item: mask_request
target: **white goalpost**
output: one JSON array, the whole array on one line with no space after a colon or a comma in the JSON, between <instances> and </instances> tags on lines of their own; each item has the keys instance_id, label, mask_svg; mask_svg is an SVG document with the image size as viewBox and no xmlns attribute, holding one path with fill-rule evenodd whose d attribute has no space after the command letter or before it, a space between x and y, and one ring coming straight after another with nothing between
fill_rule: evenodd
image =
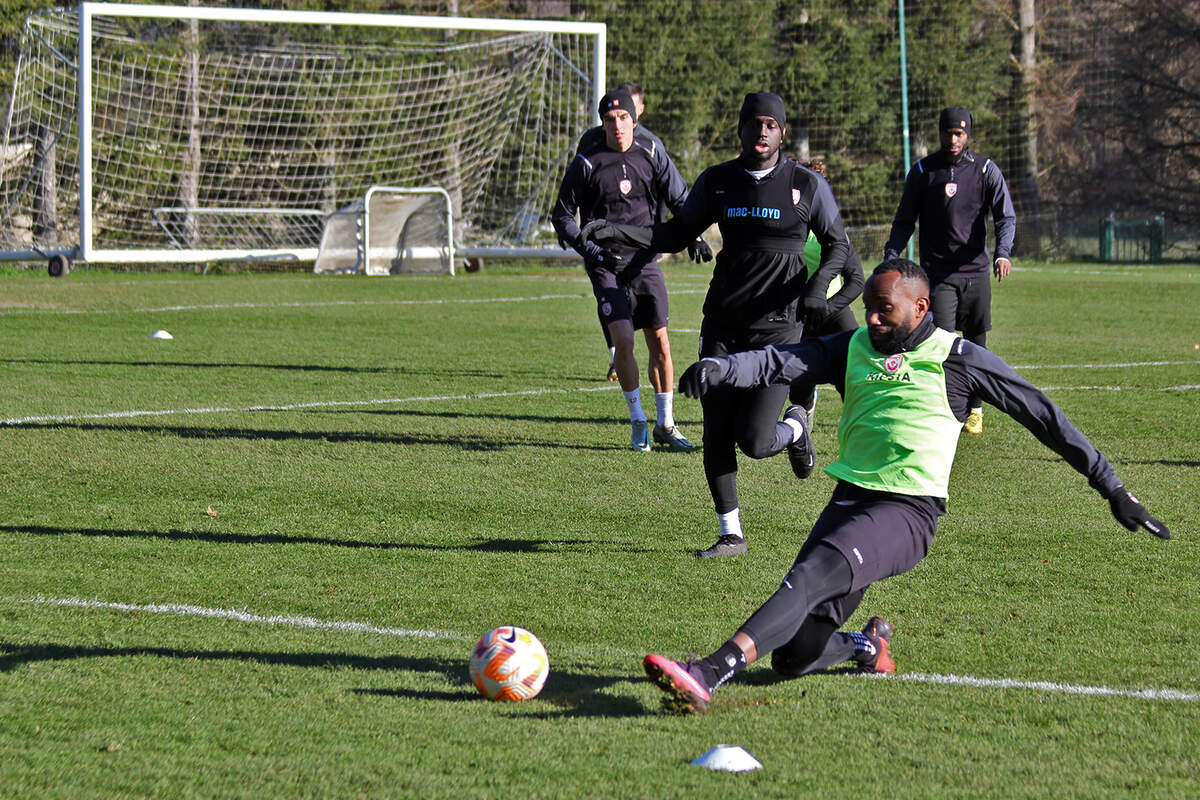
<instances>
[{"instance_id":1,"label":"white goalpost","mask_svg":"<svg viewBox=\"0 0 1200 800\"><path fill-rule=\"evenodd\" d=\"M0 259L54 258L102 263L133 262L189 263L240 259L316 261L327 228L345 222L348 207L363 206L361 270L381 274L412 268L452 271L455 255L574 255L559 248L548 217L579 134L592 124L605 81L605 25L595 23L269 10L83 2L75 8L33 13L26 22L0 156Z\"/></svg>"}]
</instances>

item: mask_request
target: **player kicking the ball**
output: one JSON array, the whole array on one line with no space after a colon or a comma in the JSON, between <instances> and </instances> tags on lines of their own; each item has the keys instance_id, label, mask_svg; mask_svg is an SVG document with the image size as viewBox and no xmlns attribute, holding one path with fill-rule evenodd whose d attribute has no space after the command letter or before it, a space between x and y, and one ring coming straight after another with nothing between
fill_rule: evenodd
<instances>
[{"instance_id":1,"label":"player kicking the ball","mask_svg":"<svg viewBox=\"0 0 1200 800\"><path fill-rule=\"evenodd\" d=\"M991 352L935 326L930 307L928 278L918 264L895 258L875 267L863 295L867 327L819 339L704 359L685 370L679 386L688 397L698 397L717 386L747 387L786 384L803 377L836 385L844 400L838 431L839 458L825 469L838 483L779 589L718 649L706 657L682 663L652 653L643 660L646 673L666 692L665 705L676 712L704 713L713 691L763 654L771 652L773 669L795 677L848 660L871 672L895 672L888 649L892 626L876 616L862 632L837 632L859 605L867 587L877 581L909 571L926 555L946 503L951 464L972 396L980 397L1014 418L1088 479L1089 485L1108 500L1113 516L1130 531L1142 528L1165 540L1170 532L1124 487L1107 461L1049 398Z\"/></svg>"}]
</instances>

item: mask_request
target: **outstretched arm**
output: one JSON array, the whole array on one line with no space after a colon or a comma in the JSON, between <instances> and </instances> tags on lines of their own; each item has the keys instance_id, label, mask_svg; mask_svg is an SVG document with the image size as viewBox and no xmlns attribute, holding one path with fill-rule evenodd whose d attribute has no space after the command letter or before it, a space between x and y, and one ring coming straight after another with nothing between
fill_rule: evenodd
<instances>
[{"instance_id":1,"label":"outstretched arm","mask_svg":"<svg viewBox=\"0 0 1200 800\"><path fill-rule=\"evenodd\" d=\"M1171 538L1168 528L1152 516L1123 485L1108 461L1068 419L1062 411L1047 395L1019 376L1007 363L991 352L964 340L958 340L954 357L961 357L973 393L1011 416L1032 432L1039 441L1058 454L1071 466L1087 478L1091 487L1108 500L1114 517L1130 531L1140 527L1163 539Z\"/></svg>"},{"instance_id":2,"label":"outstretched arm","mask_svg":"<svg viewBox=\"0 0 1200 800\"><path fill-rule=\"evenodd\" d=\"M803 376L816 383L833 383L840 391L844 383L846 356L852 330L824 337L806 340L793 345L771 346L758 350L741 352L725 356L706 357L690 366L680 379L680 391L689 397L700 397L713 387L751 388L790 383Z\"/></svg>"},{"instance_id":3,"label":"outstretched arm","mask_svg":"<svg viewBox=\"0 0 1200 800\"><path fill-rule=\"evenodd\" d=\"M602 247L616 243L662 253L679 252L693 244L713 222L712 215L707 207L704 174L696 181L676 216L666 222L646 227L595 220L584 227L582 240Z\"/></svg>"}]
</instances>

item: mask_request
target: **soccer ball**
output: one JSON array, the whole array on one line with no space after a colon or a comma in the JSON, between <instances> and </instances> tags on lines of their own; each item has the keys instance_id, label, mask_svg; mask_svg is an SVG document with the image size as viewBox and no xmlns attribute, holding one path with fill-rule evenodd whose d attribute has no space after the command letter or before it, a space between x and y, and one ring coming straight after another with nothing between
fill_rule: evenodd
<instances>
[{"instance_id":1,"label":"soccer ball","mask_svg":"<svg viewBox=\"0 0 1200 800\"><path fill-rule=\"evenodd\" d=\"M469 663L470 677L476 688L490 699L500 701L522 701L535 697L543 687L549 672L548 656L540 640L530 632L517 626L500 626L484 634L475 645Z\"/></svg>"}]
</instances>

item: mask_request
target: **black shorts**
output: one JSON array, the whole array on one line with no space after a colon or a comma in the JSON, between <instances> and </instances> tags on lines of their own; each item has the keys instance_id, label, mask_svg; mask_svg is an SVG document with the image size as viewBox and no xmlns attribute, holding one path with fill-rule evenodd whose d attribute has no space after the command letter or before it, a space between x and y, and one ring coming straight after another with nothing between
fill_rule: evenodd
<instances>
[{"instance_id":1,"label":"black shorts","mask_svg":"<svg viewBox=\"0 0 1200 800\"><path fill-rule=\"evenodd\" d=\"M811 611L811 615L831 619L839 626L843 625L860 603L866 588L877 581L907 572L924 558L934 538L939 517L945 512L945 502L938 498L915 497L869 490L839 480L831 500L818 518L797 559L802 559L810 549L824 543L838 549L850 564L853 577L850 593L821 603Z\"/></svg>"},{"instance_id":2,"label":"black shorts","mask_svg":"<svg viewBox=\"0 0 1200 800\"><path fill-rule=\"evenodd\" d=\"M991 330L990 304L991 300L991 276L986 272L978 274L949 276L931 285L931 308L937 327L953 332L960 330L967 339Z\"/></svg>"},{"instance_id":3,"label":"black shorts","mask_svg":"<svg viewBox=\"0 0 1200 800\"><path fill-rule=\"evenodd\" d=\"M619 273L603 267L588 267L587 273L591 281L600 319L605 327L616 320L630 320L635 330L666 328L670 317L664 276L655 262L638 267L631 268Z\"/></svg>"}]
</instances>

